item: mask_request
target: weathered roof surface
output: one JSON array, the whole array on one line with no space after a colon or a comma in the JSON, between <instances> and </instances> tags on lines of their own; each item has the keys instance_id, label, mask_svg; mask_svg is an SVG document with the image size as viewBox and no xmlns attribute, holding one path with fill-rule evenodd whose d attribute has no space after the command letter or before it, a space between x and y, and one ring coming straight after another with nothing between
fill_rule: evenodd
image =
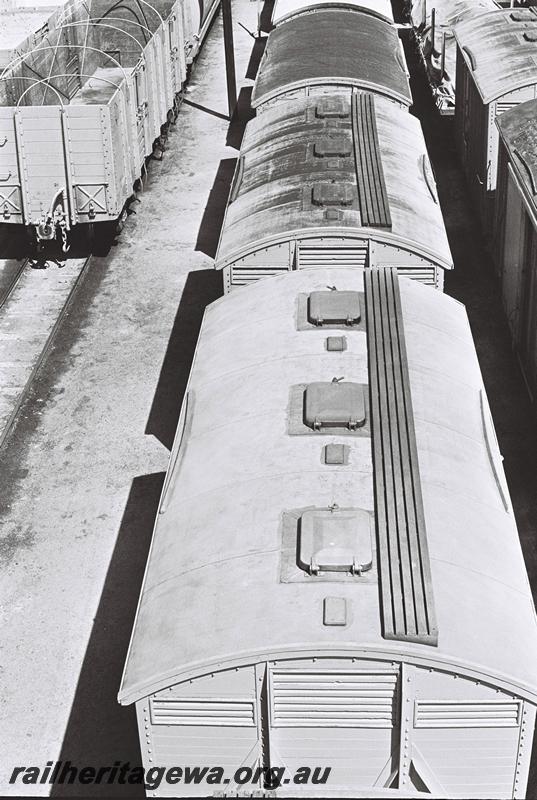
<instances>
[{"instance_id":1,"label":"weathered roof surface","mask_svg":"<svg viewBox=\"0 0 537 800\"><path fill-rule=\"evenodd\" d=\"M481 675L521 693L537 698L537 623L495 436L465 310L459 303L412 280L400 279L402 311L424 512L438 628L438 646L388 641L382 636L378 581L338 581L337 595L346 599L351 612L346 628L326 627L322 621L323 599L335 586L314 580L282 582L282 512L330 505L374 511L371 440L366 436L348 436L343 440L351 449L347 465L326 467L321 458L322 446L342 438L330 435L288 435L290 386L337 377L361 383L369 381L365 330L346 329L347 351L326 352L324 329L297 330L297 296L334 285L339 289L364 291L362 270L312 269L264 280L226 296L209 307L204 318L156 527L119 697L125 704L179 681L243 663L289 655L379 654Z\"/></svg>"},{"instance_id":2,"label":"weathered roof surface","mask_svg":"<svg viewBox=\"0 0 537 800\"><path fill-rule=\"evenodd\" d=\"M431 10L435 8L436 20L436 26L445 27L449 29L463 20L469 18L468 15L478 15L487 11L494 11L498 8L494 0L437 0L432 4L426 0L413 0L411 4L411 15L413 26L420 27L425 21L425 27L429 27L431 23Z\"/></svg>"},{"instance_id":3,"label":"weathered roof surface","mask_svg":"<svg viewBox=\"0 0 537 800\"><path fill-rule=\"evenodd\" d=\"M342 0L275 0L272 17L272 22L276 25L287 18L288 16L302 11L310 7L322 5L328 7L336 5L342 5L353 6L359 9L367 10L383 18L394 22L393 13L391 4L391 0L347 0L343 3Z\"/></svg>"},{"instance_id":4,"label":"weathered roof surface","mask_svg":"<svg viewBox=\"0 0 537 800\"><path fill-rule=\"evenodd\" d=\"M498 10L464 20L453 27L457 42L483 100L487 104L514 90L537 83L537 19L536 8Z\"/></svg>"},{"instance_id":5,"label":"weathered roof surface","mask_svg":"<svg viewBox=\"0 0 537 800\"><path fill-rule=\"evenodd\" d=\"M410 248L448 269L452 267L451 254L422 131L418 120L385 98L375 97L374 106L379 158L385 184L391 227L376 227L364 219L357 182L363 162L358 146L359 135L354 126L355 117L350 92L347 96L333 95L334 103L341 105L343 117L320 117L320 97L293 99L270 107L248 124L241 151L241 166L227 210L216 259L216 267L221 268L248 253L257 251L271 242L292 240L298 236L341 235L351 237L368 236L372 239L410 244ZM329 218L324 207L313 202L314 186L329 182L347 188L352 200L339 208L334 218ZM338 151L337 139L342 141L344 156L337 158L333 167L328 162L333 159L319 157L315 151L327 141L335 142Z\"/></svg>"},{"instance_id":6,"label":"weathered roof surface","mask_svg":"<svg viewBox=\"0 0 537 800\"><path fill-rule=\"evenodd\" d=\"M528 193L537 208L537 100L529 100L506 112L496 119L500 134L507 148L511 162Z\"/></svg>"},{"instance_id":7,"label":"weathered roof surface","mask_svg":"<svg viewBox=\"0 0 537 800\"><path fill-rule=\"evenodd\" d=\"M432 9L435 9L435 30L434 53L426 53L426 61L434 60L435 66L439 67L439 58L443 45L442 40L444 36L446 41L444 71L449 80L454 84L456 75L456 45L453 32L453 27L462 21L498 9L494 0L436 0L432 3L425 0L413 0L411 10L412 22L422 38L430 47L431 37ZM435 62L435 54L438 58Z\"/></svg>"},{"instance_id":8,"label":"weathered roof surface","mask_svg":"<svg viewBox=\"0 0 537 800\"><path fill-rule=\"evenodd\" d=\"M402 47L395 26L369 12L342 5L338 8L314 7L290 18L277 26L270 36L259 69L252 95L252 106L256 107L272 98L297 88L325 84L343 84L382 93L406 105L411 105L412 100Z\"/></svg>"}]
</instances>

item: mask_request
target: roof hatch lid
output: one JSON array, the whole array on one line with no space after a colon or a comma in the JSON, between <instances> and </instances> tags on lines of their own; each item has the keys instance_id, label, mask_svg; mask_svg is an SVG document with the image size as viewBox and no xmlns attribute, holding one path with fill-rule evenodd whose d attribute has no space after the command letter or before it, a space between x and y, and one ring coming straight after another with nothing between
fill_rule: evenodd
<instances>
[{"instance_id":1,"label":"roof hatch lid","mask_svg":"<svg viewBox=\"0 0 537 800\"><path fill-rule=\"evenodd\" d=\"M320 98L316 105L315 112L317 118L348 118L350 115L350 110L349 105L345 98L338 96L332 96L328 95Z\"/></svg>"},{"instance_id":2,"label":"roof hatch lid","mask_svg":"<svg viewBox=\"0 0 537 800\"><path fill-rule=\"evenodd\" d=\"M330 382L317 382L309 384L306 388L304 398L304 424L314 430L322 430L328 428L347 428L352 431L363 426L366 420L366 412L364 392L364 388L361 384L350 382L344 383L342 378L335 378Z\"/></svg>"},{"instance_id":3,"label":"roof hatch lid","mask_svg":"<svg viewBox=\"0 0 537 800\"><path fill-rule=\"evenodd\" d=\"M329 136L318 139L314 142L313 151L315 158L346 157L351 156L352 148L351 140L344 136Z\"/></svg>"},{"instance_id":4,"label":"roof hatch lid","mask_svg":"<svg viewBox=\"0 0 537 800\"><path fill-rule=\"evenodd\" d=\"M314 206L347 206L352 205L354 198L354 188L351 184L337 183L335 181L328 183L317 183L313 185L311 192L311 201Z\"/></svg>"},{"instance_id":5,"label":"roof hatch lid","mask_svg":"<svg viewBox=\"0 0 537 800\"><path fill-rule=\"evenodd\" d=\"M359 575L372 569L372 557L371 515L366 510L355 508L340 508L335 504L327 508L309 509L302 514L300 524L300 535L298 560L300 568L315 576L323 572L338 572Z\"/></svg>"},{"instance_id":6,"label":"roof hatch lid","mask_svg":"<svg viewBox=\"0 0 537 800\"><path fill-rule=\"evenodd\" d=\"M514 22L537 22L536 18L533 8L523 8L512 12L509 16L510 20Z\"/></svg>"},{"instance_id":7,"label":"roof hatch lid","mask_svg":"<svg viewBox=\"0 0 537 800\"><path fill-rule=\"evenodd\" d=\"M308 300L308 321L316 326L329 325L339 325L343 324L351 326L359 324L361 316L360 294L356 291L343 291L333 288L325 291L315 291L310 294Z\"/></svg>"}]
</instances>

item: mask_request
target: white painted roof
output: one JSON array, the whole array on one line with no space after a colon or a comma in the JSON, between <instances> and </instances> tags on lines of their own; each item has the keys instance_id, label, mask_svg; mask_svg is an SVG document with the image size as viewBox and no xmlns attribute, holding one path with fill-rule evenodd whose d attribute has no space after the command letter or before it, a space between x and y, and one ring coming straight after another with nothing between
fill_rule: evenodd
<instances>
[{"instance_id":1,"label":"white painted roof","mask_svg":"<svg viewBox=\"0 0 537 800\"><path fill-rule=\"evenodd\" d=\"M344 5L353 6L360 9L369 10L393 22L394 21L392 8L390 0L345 0L345 3L340 0L275 0L272 18L272 22L276 25L281 21L291 15L315 6L322 6Z\"/></svg>"},{"instance_id":2,"label":"white painted roof","mask_svg":"<svg viewBox=\"0 0 537 800\"><path fill-rule=\"evenodd\" d=\"M349 345L345 352L326 352L324 329L296 330L297 295L334 285L339 289L363 290L362 270L313 269L264 280L226 296L207 308L171 459L165 494L157 522L119 697L125 704L182 680L226 667L289 655L380 654L481 676L523 695L537 698L537 624L521 550L466 312L461 304L415 281L400 278L404 327L438 629L438 647L383 640L377 583L339 582L336 594L347 599L350 622L345 628L322 625L323 597L334 594L335 585L318 582L281 583L282 543L282 512L310 506L325 507L332 503L374 511L371 447L368 437L346 437L351 449L349 465L328 467L321 463L321 447L342 437L287 434L290 386L344 376L346 381L368 382L366 335L363 330L344 330Z\"/></svg>"}]
</instances>

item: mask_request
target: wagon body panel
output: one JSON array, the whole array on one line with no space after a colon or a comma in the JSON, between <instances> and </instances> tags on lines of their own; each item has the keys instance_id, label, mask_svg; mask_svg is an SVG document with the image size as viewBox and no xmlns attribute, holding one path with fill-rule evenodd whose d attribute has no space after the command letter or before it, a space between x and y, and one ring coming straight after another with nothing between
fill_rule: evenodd
<instances>
[{"instance_id":1,"label":"wagon body panel","mask_svg":"<svg viewBox=\"0 0 537 800\"><path fill-rule=\"evenodd\" d=\"M402 661L377 658L291 658L260 661L231 670L218 671L164 689L136 702L144 768L194 763L208 772L215 764L222 765L229 780L227 791L238 790L233 774L240 767L244 774L261 773L266 764L284 769L294 796L315 796L315 787L292 784L299 769L331 765L329 779L321 790L324 797L419 796L418 791L455 798L491 798L524 797L531 746L526 741L534 729L535 705L479 681L471 681L449 672L426 669ZM172 786L162 782L153 796L206 796L211 790L210 781L193 786L181 782ZM289 793L288 785L275 788L274 795ZM254 790L263 786L261 779L247 784Z\"/></svg>"},{"instance_id":2,"label":"wagon body panel","mask_svg":"<svg viewBox=\"0 0 537 800\"><path fill-rule=\"evenodd\" d=\"M4 222L11 222L15 224L24 223L24 209L23 204L24 198L21 187L20 166L17 142L17 135L13 109L0 106L0 142L4 142L0 149L0 219Z\"/></svg>"},{"instance_id":3,"label":"wagon body panel","mask_svg":"<svg viewBox=\"0 0 537 800\"><path fill-rule=\"evenodd\" d=\"M537 396L537 165L535 153L537 138L536 112L537 101L533 100L522 104L504 114L496 123L501 140L501 152L496 214L496 223L499 228L497 259L496 264L501 281L503 302L513 341L528 388L533 399Z\"/></svg>"},{"instance_id":4,"label":"wagon body panel","mask_svg":"<svg viewBox=\"0 0 537 800\"><path fill-rule=\"evenodd\" d=\"M495 121L504 113L519 104L537 96L537 63L534 56L537 33L537 16L534 8L516 9L502 9L461 21L454 29L458 49L456 117L457 140L468 182L486 235L493 236L494 208L498 162L498 133Z\"/></svg>"},{"instance_id":5,"label":"wagon body panel","mask_svg":"<svg viewBox=\"0 0 537 800\"><path fill-rule=\"evenodd\" d=\"M141 15L127 4L112 7L102 0L94 0L90 9L76 5L67 13L51 15L52 26L46 35L25 41L0 86L3 107L0 118L9 142L0 157L0 169L6 164L5 187L1 208L5 222L36 226L38 237L49 238L48 225L53 207L60 209L53 222L55 226L117 219L143 170L170 112L176 110L176 97L186 78L181 3L162 0L146 5ZM17 158L17 170L12 162L15 147ZM83 144L85 125L88 148Z\"/></svg>"}]
</instances>

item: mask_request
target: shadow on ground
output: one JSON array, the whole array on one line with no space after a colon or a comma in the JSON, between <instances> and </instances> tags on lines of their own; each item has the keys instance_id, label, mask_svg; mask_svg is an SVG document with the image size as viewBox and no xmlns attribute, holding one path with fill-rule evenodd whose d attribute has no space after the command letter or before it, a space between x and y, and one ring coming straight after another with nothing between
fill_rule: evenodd
<instances>
[{"instance_id":1,"label":"shadow on ground","mask_svg":"<svg viewBox=\"0 0 537 800\"><path fill-rule=\"evenodd\" d=\"M137 726L134 706L123 707L118 704L117 697L151 539L152 531L164 478L164 473L136 477L132 484L83 663L59 759L63 762L70 761L73 765L99 767L113 766L114 762L130 762L131 767L141 765ZM93 784L66 784L53 786L51 797L96 796L140 798L145 797L143 786L114 784L97 787Z\"/></svg>"},{"instance_id":2,"label":"shadow on ground","mask_svg":"<svg viewBox=\"0 0 537 800\"><path fill-rule=\"evenodd\" d=\"M226 145L235 149L239 150L241 146L244 133L247 124L251 119L255 117L255 113L251 106L252 87L243 87L239 94L236 108L228 129L226 140Z\"/></svg>"},{"instance_id":3,"label":"shadow on ground","mask_svg":"<svg viewBox=\"0 0 537 800\"><path fill-rule=\"evenodd\" d=\"M189 273L185 285L168 344L145 432L153 435L169 450L173 443L181 406L187 383L205 307L222 295L222 283L221 274L215 270L202 270Z\"/></svg>"}]
</instances>

